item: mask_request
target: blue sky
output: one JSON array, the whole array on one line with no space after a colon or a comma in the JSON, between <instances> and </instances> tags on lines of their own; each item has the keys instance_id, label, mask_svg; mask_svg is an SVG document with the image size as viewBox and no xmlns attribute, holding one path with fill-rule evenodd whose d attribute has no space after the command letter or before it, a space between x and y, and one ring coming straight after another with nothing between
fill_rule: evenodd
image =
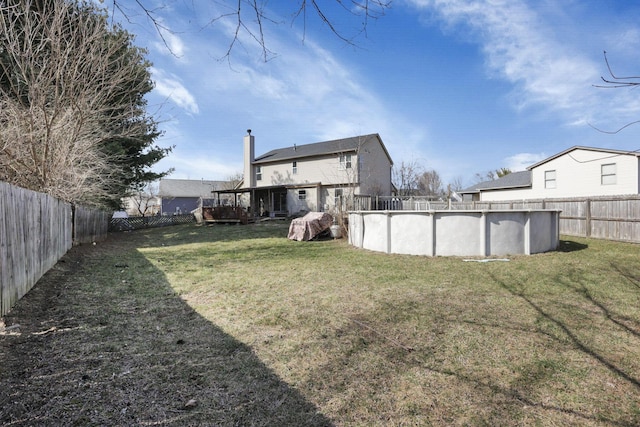
<instances>
[{"instance_id":1,"label":"blue sky","mask_svg":"<svg viewBox=\"0 0 640 427\"><path fill-rule=\"evenodd\" d=\"M458 180L464 187L476 183L475 174L503 167L519 170L576 144L633 151L640 149L640 123L613 135L595 131L593 126L610 132L640 118L640 92L634 88L606 89L594 87L608 73L603 55L605 49L615 74L622 76L640 76L640 4L632 1L395 0L385 16L368 22L367 32L354 39L356 47L343 42L314 16L291 21L297 2L268 2L267 14L278 24L264 23L265 41L272 54L265 63L258 45L243 32L228 61L222 60L233 37L234 26L231 20L207 21L220 14L220 3L202 0L157 2L156 17L173 32L163 32L169 50L132 0L123 0L130 8L127 28L136 35L136 44L148 48L156 88L149 96L149 111L159 117L165 134L157 141L162 146L176 145L172 154L157 165L157 169L176 168L171 178L223 180L242 171L242 138L250 127L255 138L257 155L275 148L379 132L395 164L414 162L427 169L435 169L446 183ZM344 35L356 34L359 21L331 1L326 1L328 12Z\"/></svg>"}]
</instances>

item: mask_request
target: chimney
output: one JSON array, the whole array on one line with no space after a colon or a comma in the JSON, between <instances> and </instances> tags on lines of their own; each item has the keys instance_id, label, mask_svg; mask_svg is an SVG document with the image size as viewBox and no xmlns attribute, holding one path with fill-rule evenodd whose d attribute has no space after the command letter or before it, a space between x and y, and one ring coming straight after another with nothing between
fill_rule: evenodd
<instances>
[{"instance_id":1,"label":"chimney","mask_svg":"<svg viewBox=\"0 0 640 427\"><path fill-rule=\"evenodd\" d=\"M251 188L255 187L256 183L255 178L255 171L253 165L255 158L255 139L253 135L251 135L251 129L247 129L247 134L244 138L244 177L244 188Z\"/></svg>"}]
</instances>

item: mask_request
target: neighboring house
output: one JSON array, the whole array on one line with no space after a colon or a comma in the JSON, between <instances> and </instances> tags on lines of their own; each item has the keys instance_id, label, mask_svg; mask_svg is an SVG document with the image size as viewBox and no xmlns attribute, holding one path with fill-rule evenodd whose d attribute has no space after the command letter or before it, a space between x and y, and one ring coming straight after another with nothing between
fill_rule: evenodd
<instances>
[{"instance_id":1,"label":"neighboring house","mask_svg":"<svg viewBox=\"0 0 640 427\"><path fill-rule=\"evenodd\" d=\"M231 184L227 181L196 180L174 179L161 179L159 182L159 196L161 200L161 214L166 215L183 214L188 213L198 208L203 204L206 206L218 203L219 199L214 197L214 191L227 189Z\"/></svg>"},{"instance_id":2,"label":"neighboring house","mask_svg":"<svg viewBox=\"0 0 640 427\"><path fill-rule=\"evenodd\" d=\"M490 200L494 201L501 200L515 200L523 198L522 193L531 189L531 172L527 170L523 171L513 172L495 180L482 182L458 192L463 201L485 201Z\"/></svg>"},{"instance_id":3,"label":"neighboring house","mask_svg":"<svg viewBox=\"0 0 640 427\"><path fill-rule=\"evenodd\" d=\"M255 214L277 216L292 215L312 211L336 211L355 196L391 195L391 175L393 162L378 133L310 144L298 145L273 150L255 158L255 137L249 132L244 138L244 179L237 191L248 195L248 203Z\"/></svg>"},{"instance_id":4,"label":"neighboring house","mask_svg":"<svg viewBox=\"0 0 640 427\"><path fill-rule=\"evenodd\" d=\"M526 171L512 173L493 181L479 183L460 192L464 200L493 201L509 200L604 196L619 195L636 195L640 193L640 153L626 151L577 146L568 149L528 167Z\"/></svg>"}]
</instances>

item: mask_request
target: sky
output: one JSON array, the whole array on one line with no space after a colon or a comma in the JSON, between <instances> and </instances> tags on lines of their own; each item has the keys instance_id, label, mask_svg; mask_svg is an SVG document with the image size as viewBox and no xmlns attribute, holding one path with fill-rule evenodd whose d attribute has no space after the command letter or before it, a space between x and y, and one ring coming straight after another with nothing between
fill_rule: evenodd
<instances>
[{"instance_id":1,"label":"sky","mask_svg":"<svg viewBox=\"0 0 640 427\"><path fill-rule=\"evenodd\" d=\"M263 28L267 57L246 30L240 32L227 57L236 29L233 15L218 20L235 1L183 0L142 0L162 28L158 30L133 0L119 1L126 18L116 10L112 17L136 36L135 44L147 49L155 88L147 97L149 113L157 118L164 133L156 142L163 147L174 146L172 153L154 167L154 171L175 170L168 178L223 180L242 173L243 137L250 128L255 138L257 155L279 148L378 132L397 167L407 163L438 172L444 182L468 187L478 182L477 174L505 167L515 172L575 145L635 151L640 149L640 124L621 128L640 119L640 87L602 88L602 77L611 78L604 52L615 77L640 76L640 7L638 1L606 0L395 0L383 15L366 21L366 31L361 31L363 19L331 0L319 2L334 26L350 43L341 39L309 9L306 16L293 17L300 2L265 1ZM255 17L243 1L243 22L255 32Z\"/></svg>"}]
</instances>

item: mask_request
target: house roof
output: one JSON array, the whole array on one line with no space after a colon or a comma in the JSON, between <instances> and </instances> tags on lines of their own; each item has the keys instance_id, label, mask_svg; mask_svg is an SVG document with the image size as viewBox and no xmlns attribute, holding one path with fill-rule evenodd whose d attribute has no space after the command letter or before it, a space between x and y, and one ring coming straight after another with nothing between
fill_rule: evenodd
<instances>
[{"instance_id":1,"label":"house roof","mask_svg":"<svg viewBox=\"0 0 640 427\"><path fill-rule=\"evenodd\" d=\"M523 171L513 172L495 180L482 182L459 192L462 193L477 193L486 190L491 190L510 189L527 187L531 187L531 171L529 170Z\"/></svg>"},{"instance_id":2,"label":"house roof","mask_svg":"<svg viewBox=\"0 0 640 427\"><path fill-rule=\"evenodd\" d=\"M373 139L377 139L381 145L391 164L393 164L390 156L378 133L374 134L364 135L340 139L301 145L295 145L288 147L272 150L258 157L254 160L253 164L257 164L288 160L293 160L301 158L312 157L353 152L357 152L358 148L367 143Z\"/></svg>"},{"instance_id":3,"label":"house roof","mask_svg":"<svg viewBox=\"0 0 640 427\"><path fill-rule=\"evenodd\" d=\"M573 146L563 151L527 167L529 171L543 164L576 150L584 150L589 151L598 152L611 155L611 157L622 155L629 155L637 157L640 157L640 152L634 151L630 151L610 149L599 148L583 146Z\"/></svg>"},{"instance_id":4,"label":"house roof","mask_svg":"<svg viewBox=\"0 0 640 427\"><path fill-rule=\"evenodd\" d=\"M229 182L225 181L199 180L171 179L161 179L159 183L159 197L195 197L212 198L212 191L224 188L229 186Z\"/></svg>"}]
</instances>

